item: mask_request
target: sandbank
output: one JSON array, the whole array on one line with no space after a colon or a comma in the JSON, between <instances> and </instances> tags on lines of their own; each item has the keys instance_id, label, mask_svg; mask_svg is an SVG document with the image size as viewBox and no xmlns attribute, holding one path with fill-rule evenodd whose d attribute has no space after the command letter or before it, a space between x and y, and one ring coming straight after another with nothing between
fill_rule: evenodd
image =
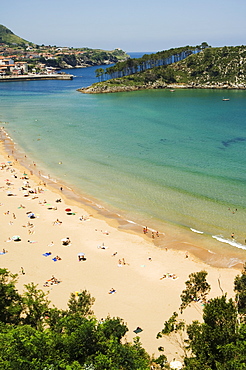
<instances>
[{"instance_id":1,"label":"sandbank","mask_svg":"<svg viewBox=\"0 0 246 370\"><path fill-rule=\"evenodd\" d=\"M81 204L69 195L67 189L56 183L52 183L39 172L36 164L30 161L28 166L24 168L9 142L1 141L0 154L0 219L1 225L0 248L8 252L0 255L2 267L19 274L18 288L21 292L25 284L33 282L42 290L49 292L49 298L55 306L65 309L71 293L87 289L96 300L93 308L96 316L99 320L108 316L122 318L128 327L127 340L131 342L136 335L134 331L139 326L142 330L138 335L147 353L158 355L158 347L163 346L169 360L181 358L182 354L176 343L162 338L157 340L156 335L163 328L163 324L180 306L180 296L190 273L205 270L209 273L207 279L212 288L209 297L214 297L226 292L229 298L234 296L233 287L234 277L239 274L243 264L234 265L233 269L210 265L202 261L197 252L200 245L177 234L176 243L172 233L172 239L168 233L158 236L154 232L154 240L150 229L146 235L135 224L132 228L125 227L125 223L100 211L88 203ZM202 303L193 303L180 317L189 322L202 317ZM58 280L59 284L52 284L52 275ZM159 240L167 246L163 249L158 246ZM67 246L63 244L66 238L70 240ZM203 248L200 253L210 253ZM14 240L12 236L19 236L19 240ZM167 278L161 279L165 273ZM79 261L79 255L84 257ZM112 288L114 293L109 294ZM6 145L10 145L6 150Z\"/></svg>"}]
</instances>

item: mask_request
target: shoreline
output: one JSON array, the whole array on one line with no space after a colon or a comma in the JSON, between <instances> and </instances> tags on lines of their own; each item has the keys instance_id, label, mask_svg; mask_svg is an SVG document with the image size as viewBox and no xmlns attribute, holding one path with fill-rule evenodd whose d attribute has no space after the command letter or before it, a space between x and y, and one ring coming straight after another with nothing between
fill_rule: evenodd
<instances>
[{"instance_id":1,"label":"shoreline","mask_svg":"<svg viewBox=\"0 0 246 370\"><path fill-rule=\"evenodd\" d=\"M135 336L134 330L139 325L143 330L140 335L140 341L149 354L158 355L158 346L164 346L166 355L170 361L175 357L182 360L182 353L178 347L164 338L156 340L156 334L163 328L163 322L169 318L173 312L178 310L180 303L180 296L190 273L204 270L208 271L208 281L211 285L210 298L220 295L222 291L228 293L228 297L234 297L233 282L235 277L241 271L241 264L228 268L215 267L201 261L202 253L211 253L201 248L200 258L196 256L195 245L181 233L174 236L168 231L163 235L153 240L150 233L144 235L140 227L125 221L118 216L110 214L92 204L86 204L78 201L70 195L69 189L60 190L61 184L51 182L45 174L38 176L38 166L18 153L11 138L7 135L4 140L1 136L0 156L2 164L0 172L0 220L2 225L1 246L9 252L0 255L2 267L19 274L17 287L21 292L26 284L32 282L49 294L48 299L57 307L66 308L70 293L86 289L96 299L93 309L97 318L112 317L121 317L128 326L127 340L132 341ZM196 319L201 321L202 307L200 303L194 303L182 314L182 318L188 323ZM61 283L55 286L44 285L53 274ZM68 236L72 243L68 246L64 246L61 241ZM176 279L162 278L165 273L175 274ZM85 253L86 261L78 261L79 253ZM112 288L116 289L116 294L107 294ZM20 241L14 241L13 236L20 235ZM30 220L28 216L32 212L36 217ZM59 256L62 260L53 260L54 256ZM32 192L25 186L27 180ZM160 245L164 239L166 249ZM20 273L23 267L25 274ZM71 212L65 210L71 208Z\"/></svg>"},{"instance_id":2,"label":"shoreline","mask_svg":"<svg viewBox=\"0 0 246 370\"><path fill-rule=\"evenodd\" d=\"M56 74L44 75L46 74L38 75L24 75L16 76L0 77L0 82L12 82L23 81L42 80L71 80L73 79L73 75L63 73L65 74Z\"/></svg>"},{"instance_id":3,"label":"shoreline","mask_svg":"<svg viewBox=\"0 0 246 370\"><path fill-rule=\"evenodd\" d=\"M157 83L145 85L123 85L125 84L119 85L113 85L107 84L107 81L95 83L90 86L77 89L77 91L86 94L116 93L121 92L128 92L148 90L162 89L167 90L172 89L170 90L181 89L191 89L226 90L228 91L233 90L246 90L246 86L238 85L239 86L225 85L205 85L193 83L188 84L182 83L171 84L161 83Z\"/></svg>"},{"instance_id":4,"label":"shoreline","mask_svg":"<svg viewBox=\"0 0 246 370\"><path fill-rule=\"evenodd\" d=\"M46 183L47 187L61 196L68 202L84 209L94 217L107 221L113 227L122 231L135 234L146 240L151 241L152 244L162 250L170 249L187 252L208 265L220 268L235 268L242 271L244 260L242 256L242 250L245 250L245 261L246 259L246 246L242 245L234 240L227 240L219 236L208 235L196 229L182 227L177 225L173 225L163 221L165 231L158 233L160 237L153 237L157 230L151 225L147 225L149 232L144 235L143 230L145 226L131 220L124 219L119 213L113 212L101 205L97 200L86 194L80 194L73 189L67 184L52 177L40 171L38 165L26 157L25 153L21 152L3 126L0 129L0 139L3 143L3 149L6 155L18 160L15 162L34 176L36 182L42 181ZM224 244L231 245L236 242L235 250L226 251L226 256L222 248ZM220 253L212 247L220 246ZM63 192L59 191L62 186Z\"/></svg>"}]
</instances>

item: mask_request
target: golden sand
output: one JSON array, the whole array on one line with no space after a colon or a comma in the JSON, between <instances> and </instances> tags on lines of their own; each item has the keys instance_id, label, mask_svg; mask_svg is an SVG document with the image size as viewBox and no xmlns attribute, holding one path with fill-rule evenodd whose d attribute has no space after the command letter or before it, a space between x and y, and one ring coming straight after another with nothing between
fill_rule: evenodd
<instances>
[{"instance_id":1,"label":"golden sand","mask_svg":"<svg viewBox=\"0 0 246 370\"><path fill-rule=\"evenodd\" d=\"M156 339L157 333L163 328L163 324L180 306L180 296L190 273L205 270L209 273L207 279L212 287L209 297L215 297L227 292L229 298L233 296L233 279L240 271L239 269L214 267L204 263L188 249L189 241L179 239L176 246L173 238L171 243L167 235L160 235L162 242L166 240L166 248L162 249L157 246L158 236L153 239L150 232L145 235L133 231L127 232L116 223L89 207L83 207L65 196L65 189L60 190L59 186L51 187L41 182L33 165L27 171L12 155L8 157L2 146L0 154L0 219L1 225L0 248L8 252L0 255L2 268L7 268L13 273L19 273L18 288L21 292L25 284L33 282L42 290L49 292L49 298L55 306L65 309L71 292L77 292L87 289L95 299L94 311L98 320L107 316L123 318L129 329L126 338L130 342L136 335L133 330L141 326L140 340L148 353L158 355L158 347L163 346L169 359L182 356L177 343L164 339ZM202 317L202 304L194 303L180 316L189 322ZM70 238L70 245L63 245L62 239ZM60 282L56 284L51 284L52 275ZM13 241L12 236L19 236L21 241ZM78 254L85 258L79 261ZM116 291L109 295L111 289ZM160 279L166 274L166 278Z\"/></svg>"}]
</instances>

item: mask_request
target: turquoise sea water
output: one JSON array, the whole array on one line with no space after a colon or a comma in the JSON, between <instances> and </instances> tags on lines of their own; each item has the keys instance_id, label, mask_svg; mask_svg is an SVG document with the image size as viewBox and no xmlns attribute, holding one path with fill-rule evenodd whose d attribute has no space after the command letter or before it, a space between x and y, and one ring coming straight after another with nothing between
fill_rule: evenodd
<instances>
[{"instance_id":1,"label":"turquoise sea water","mask_svg":"<svg viewBox=\"0 0 246 370\"><path fill-rule=\"evenodd\" d=\"M94 72L96 67L70 70L76 77L71 81L41 81L0 83L0 121L9 123L4 125L10 135L23 151L39 165L45 172L62 181L77 191L92 197L100 204L122 215L129 220L158 229L160 232L165 231L165 222L204 233L228 243L233 247L245 248L246 226L246 91L184 90L161 90L111 94L89 95L78 93L76 89L96 81ZM230 239L231 232L235 232L235 241ZM222 101L227 97L230 101Z\"/></svg>"}]
</instances>

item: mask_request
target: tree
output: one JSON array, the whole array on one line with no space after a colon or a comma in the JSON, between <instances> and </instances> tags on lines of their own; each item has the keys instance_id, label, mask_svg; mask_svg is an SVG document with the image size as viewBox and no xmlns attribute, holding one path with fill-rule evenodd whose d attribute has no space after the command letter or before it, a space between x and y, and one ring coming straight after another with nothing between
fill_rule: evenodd
<instances>
[{"instance_id":1,"label":"tree","mask_svg":"<svg viewBox=\"0 0 246 370\"><path fill-rule=\"evenodd\" d=\"M99 328L100 332L108 339L114 338L115 339L120 343L120 341L126 333L128 330L127 326L123 323L123 320L117 317L118 318L113 318L107 317L101 324Z\"/></svg>"},{"instance_id":2,"label":"tree","mask_svg":"<svg viewBox=\"0 0 246 370\"><path fill-rule=\"evenodd\" d=\"M93 315L93 311L91 308L95 301L95 298L91 297L90 293L86 290L81 291L77 296L74 292L70 294L70 298L68 302L69 314L77 314L86 317L90 315Z\"/></svg>"},{"instance_id":3,"label":"tree","mask_svg":"<svg viewBox=\"0 0 246 370\"><path fill-rule=\"evenodd\" d=\"M178 321L177 319L178 315L175 311L172 316L166 321L164 323L164 327L162 330L162 331L157 334L157 338L161 338L164 335L169 334L173 332L177 332L182 329L184 329L185 325L183 321Z\"/></svg>"},{"instance_id":4,"label":"tree","mask_svg":"<svg viewBox=\"0 0 246 370\"><path fill-rule=\"evenodd\" d=\"M95 70L96 76L98 78L99 82L102 81L103 81L104 69L103 68L99 68Z\"/></svg>"},{"instance_id":5,"label":"tree","mask_svg":"<svg viewBox=\"0 0 246 370\"><path fill-rule=\"evenodd\" d=\"M241 276L237 275L234 281L234 290L236 293L236 300L239 314L241 315L243 319L245 319L246 311L246 263L245 263Z\"/></svg>"},{"instance_id":6,"label":"tree","mask_svg":"<svg viewBox=\"0 0 246 370\"><path fill-rule=\"evenodd\" d=\"M23 314L24 314L23 321L24 324L27 324L35 328L40 330L42 329L45 317L49 309L49 305L50 301L47 298L47 294L41 290L37 289L37 285L32 282L32 283L25 285L26 290L23 295L23 307L24 305Z\"/></svg>"},{"instance_id":7,"label":"tree","mask_svg":"<svg viewBox=\"0 0 246 370\"><path fill-rule=\"evenodd\" d=\"M226 295L205 301L205 296L210 289L206 281L206 271L203 271L189 275L190 280L186 282L187 289L181 293L183 309L195 298L204 299L203 322L195 321L188 325L178 319L178 315L175 311L170 319L164 323L164 328L157 334L157 338L174 333L182 335L186 330L186 338L183 342L185 356L183 368L185 370L242 370L246 369L246 337L245 308L246 268L246 263L241 276L237 276L234 281L234 288L237 293L236 298L236 302L232 299L227 300ZM156 361L156 363L160 362L161 366L165 367L165 360L162 364L162 355Z\"/></svg>"},{"instance_id":8,"label":"tree","mask_svg":"<svg viewBox=\"0 0 246 370\"><path fill-rule=\"evenodd\" d=\"M206 295L207 295L211 288L209 284L208 284L206 280L207 272L205 271L199 271L201 272L191 273L189 276L189 280L185 282L186 286L186 288L181 294L181 299L182 303L181 303L180 308L181 314L183 311L191 302L201 300L205 302Z\"/></svg>"},{"instance_id":9,"label":"tree","mask_svg":"<svg viewBox=\"0 0 246 370\"><path fill-rule=\"evenodd\" d=\"M187 327L188 341L189 346L188 347L192 352L192 358L185 358L186 369L232 369L234 368L227 367L227 362L237 358L235 350L239 335L239 327L237 317L237 312L235 304L231 298L227 303L225 294L223 297L213 299L208 303L205 304L203 316L204 323L200 323L195 321ZM231 351L228 350L230 346Z\"/></svg>"},{"instance_id":10,"label":"tree","mask_svg":"<svg viewBox=\"0 0 246 370\"><path fill-rule=\"evenodd\" d=\"M45 323L49 328L52 332L57 333L61 333L63 329L63 320L65 316L66 318L67 313L66 311L59 309L55 307L51 307L53 308L49 308L49 309L46 316L45 317Z\"/></svg>"},{"instance_id":11,"label":"tree","mask_svg":"<svg viewBox=\"0 0 246 370\"><path fill-rule=\"evenodd\" d=\"M17 274L12 274L6 269L0 269L0 321L5 323L9 323L18 324L20 321L20 316L22 309L22 299L15 287L17 280Z\"/></svg>"},{"instance_id":12,"label":"tree","mask_svg":"<svg viewBox=\"0 0 246 370\"><path fill-rule=\"evenodd\" d=\"M162 330L157 334L157 339L164 337L162 336L167 336L170 342L174 343L175 346L178 347L177 346L182 350L184 354L186 354L185 341L184 337L185 333L186 326L184 321L180 319L178 319L178 313L174 312L172 316L166 321L164 322L164 326ZM161 363L166 364L166 356L162 354L157 360L157 363ZM159 348L160 351L163 348Z\"/></svg>"},{"instance_id":13,"label":"tree","mask_svg":"<svg viewBox=\"0 0 246 370\"><path fill-rule=\"evenodd\" d=\"M200 46L201 49L205 49L210 47L207 42L202 42Z\"/></svg>"},{"instance_id":14,"label":"tree","mask_svg":"<svg viewBox=\"0 0 246 370\"><path fill-rule=\"evenodd\" d=\"M0 348L0 368L6 370L14 370L18 369L27 370L86 370L119 370L150 370L150 359L140 343L139 338L135 338L133 344L126 342L122 343L122 339L128 330L122 319L108 317L100 322L94 317L87 318L92 314L91 307L95 300L85 289L78 297L72 294L68 303L69 310L62 310L55 307L49 308L49 302L46 294L33 283L25 285L25 291L21 297L15 289L16 275L12 275L8 270L0 269L0 276L0 306L2 310L0 314ZM21 302L18 316L19 320L13 320L10 314L14 302Z\"/></svg>"}]
</instances>

